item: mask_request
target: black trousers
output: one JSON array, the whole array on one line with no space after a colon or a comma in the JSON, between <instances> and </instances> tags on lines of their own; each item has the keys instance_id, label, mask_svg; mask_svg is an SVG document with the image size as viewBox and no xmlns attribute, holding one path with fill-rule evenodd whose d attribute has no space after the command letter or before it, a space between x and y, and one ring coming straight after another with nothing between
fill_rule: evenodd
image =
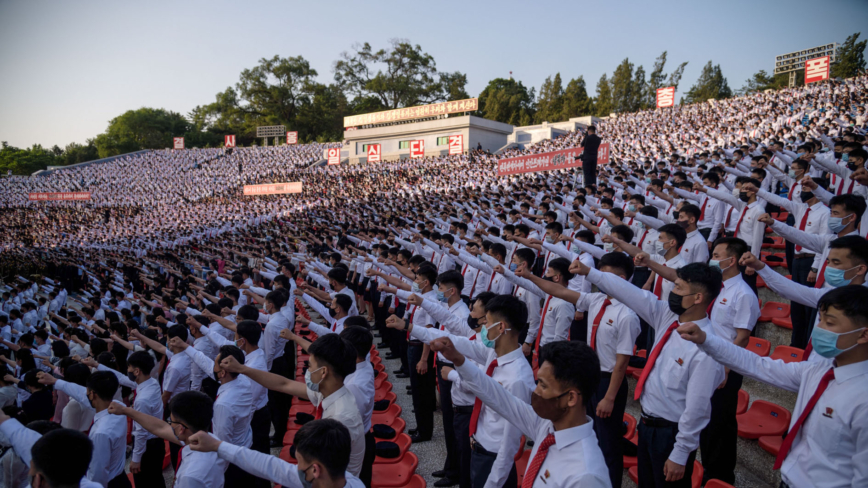
<instances>
[{"instance_id":1,"label":"black trousers","mask_svg":"<svg viewBox=\"0 0 868 488\"><path fill-rule=\"evenodd\" d=\"M483 488L488 478L494 463L497 457L497 453L487 451L478 444L472 449L471 462L471 478L472 488ZM514 462L509 474L503 486L505 488L511 488L517 485L517 472Z\"/></svg>"},{"instance_id":2,"label":"black trousers","mask_svg":"<svg viewBox=\"0 0 868 488\"><path fill-rule=\"evenodd\" d=\"M415 367L415 364L412 365L408 364L408 345L407 332L405 331L394 329L388 329L390 332L390 351L401 360L401 369L404 373L409 375ZM406 309L406 304L402 302L395 310L395 315L402 317Z\"/></svg>"},{"instance_id":3,"label":"black trousers","mask_svg":"<svg viewBox=\"0 0 868 488\"><path fill-rule=\"evenodd\" d=\"M373 298L372 302L374 309L374 328L380 333L381 341L386 344L390 344L390 330L386 326L386 320L389 316L388 309L391 304L391 297L384 297L380 292L375 290L373 293ZM380 301L382 299L384 305L380 306Z\"/></svg>"},{"instance_id":4,"label":"black trousers","mask_svg":"<svg viewBox=\"0 0 868 488\"><path fill-rule=\"evenodd\" d=\"M292 396L281 392L268 390L268 407L274 431L274 437L275 441L282 441L287 429L287 425L289 418L289 411L291 404ZM295 379L294 375L296 367L294 350L295 346L295 342L287 342L287 350L294 349L289 353L285 352L284 355L273 360L270 372L289 379Z\"/></svg>"},{"instance_id":5,"label":"black trousers","mask_svg":"<svg viewBox=\"0 0 868 488\"><path fill-rule=\"evenodd\" d=\"M365 434L365 455L363 461L363 465L360 473L359 478L367 488L371 488L372 476L372 469L375 461L376 453L376 440L372 431Z\"/></svg>"},{"instance_id":6,"label":"black trousers","mask_svg":"<svg viewBox=\"0 0 868 488\"><path fill-rule=\"evenodd\" d=\"M165 481L163 475L163 463L165 456L165 441L159 437L147 440L145 450L140 462L140 472L133 475L134 482L137 487L165 487Z\"/></svg>"},{"instance_id":7,"label":"black trousers","mask_svg":"<svg viewBox=\"0 0 868 488\"><path fill-rule=\"evenodd\" d=\"M814 309L791 300L791 319L793 327L790 346L804 349L807 345L813 325L812 318ZM812 266L814 258L802 258L798 259L794 259L790 268L792 275L792 281L806 286L813 287L815 283L808 283L807 278L810 272L811 264Z\"/></svg>"},{"instance_id":8,"label":"black trousers","mask_svg":"<svg viewBox=\"0 0 868 488\"><path fill-rule=\"evenodd\" d=\"M704 480L717 479L730 484L735 484L735 469L737 457L737 437L738 426L736 415L738 400L738 392L742 385L743 376L731 370L724 387L715 391L711 399L711 412L709 422L705 429L700 433L700 446L704 470Z\"/></svg>"},{"instance_id":9,"label":"black trousers","mask_svg":"<svg viewBox=\"0 0 868 488\"><path fill-rule=\"evenodd\" d=\"M224 474L224 488L251 488L257 479L254 475L245 471L233 464L229 464Z\"/></svg>"},{"instance_id":10,"label":"black trousers","mask_svg":"<svg viewBox=\"0 0 868 488\"><path fill-rule=\"evenodd\" d=\"M594 185L596 184L596 179L597 155L592 156L584 155L582 157L583 186Z\"/></svg>"},{"instance_id":11,"label":"black trousers","mask_svg":"<svg viewBox=\"0 0 868 488\"><path fill-rule=\"evenodd\" d=\"M423 440L431 439L433 435L433 414L436 407L436 389L435 370L429 356L428 360L429 366L425 375L418 374L416 367L422 357L423 345L409 344L408 349L408 365L410 369L410 375L413 403L415 411L417 434Z\"/></svg>"},{"instance_id":12,"label":"black trousers","mask_svg":"<svg viewBox=\"0 0 868 488\"><path fill-rule=\"evenodd\" d=\"M132 488L132 485L125 471L122 471L121 473L107 483L107 488Z\"/></svg>"},{"instance_id":13,"label":"black trousers","mask_svg":"<svg viewBox=\"0 0 868 488\"><path fill-rule=\"evenodd\" d=\"M453 425L456 442L455 444L459 467L459 488L472 488L471 477L471 448L469 432L469 425L472 414L473 406L454 406Z\"/></svg>"},{"instance_id":14,"label":"black trousers","mask_svg":"<svg viewBox=\"0 0 868 488\"><path fill-rule=\"evenodd\" d=\"M754 294L758 296L757 285L757 274L755 271L752 275L748 275L745 271L742 271L742 276L745 282L750 286L754 293Z\"/></svg>"},{"instance_id":15,"label":"black trousers","mask_svg":"<svg viewBox=\"0 0 868 488\"><path fill-rule=\"evenodd\" d=\"M710 228L698 229L701 235L707 240L710 235L711 231L711 228L709 227Z\"/></svg>"},{"instance_id":16,"label":"black trousers","mask_svg":"<svg viewBox=\"0 0 868 488\"><path fill-rule=\"evenodd\" d=\"M570 325L569 340L587 342L588 322L587 312L585 312L582 318L578 320L573 320Z\"/></svg>"},{"instance_id":17,"label":"black trousers","mask_svg":"<svg viewBox=\"0 0 868 488\"><path fill-rule=\"evenodd\" d=\"M665 464L673 449L678 431L677 424L673 423L665 426L649 426L640 420L639 426L638 461L638 484L640 488L652 487L657 488L692 488L692 475L696 453L696 451L690 452L685 469L684 475L680 480L673 482L666 482L663 470Z\"/></svg>"},{"instance_id":18,"label":"black trousers","mask_svg":"<svg viewBox=\"0 0 868 488\"><path fill-rule=\"evenodd\" d=\"M596 416L596 409L600 402L607 394L611 379L611 373L603 373L597 390L593 395L587 407L587 412L594 422L593 427L606 462L611 482L613 487L621 487L623 472L623 463L622 442L624 425L623 421L628 395L628 383L626 378L623 379L617 393L611 415L606 418L600 418Z\"/></svg>"},{"instance_id":19,"label":"black trousers","mask_svg":"<svg viewBox=\"0 0 868 488\"><path fill-rule=\"evenodd\" d=\"M443 367L454 367L452 364L442 363L438 361L436 371L436 379L440 394L441 410L444 427L449 426L454 424L454 414L451 395L452 381L443 380L441 374ZM447 472L446 477L453 479L457 479L459 474L459 464L458 457L456 453L456 439L454 429L444 428L444 435L446 446L446 457L443 466L443 470Z\"/></svg>"}]
</instances>

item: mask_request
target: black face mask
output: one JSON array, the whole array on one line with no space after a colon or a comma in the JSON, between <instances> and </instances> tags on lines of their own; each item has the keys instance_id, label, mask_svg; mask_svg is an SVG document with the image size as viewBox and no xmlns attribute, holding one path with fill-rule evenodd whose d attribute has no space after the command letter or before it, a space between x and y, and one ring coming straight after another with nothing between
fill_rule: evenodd
<instances>
[{"instance_id":1,"label":"black face mask","mask_svg":"<svg viewBox=\"0 0 868 488\"><path fill-rule=\"evenodd\" d=\"M684 297L690 295L677 295L674 291L670 291L668 299L668 305L671 312L679 316L687 311L687 308L682 306L682 302Z\"/></svg>"},{"instance_id":2,"label":"black face mask","mask_svg":"<svg viewBox=\"0 0 868 488\"><path fill-rule=\"evenodd\" d=\"M333 308L329 308L329 314L332 318L336 316L336 310Z\"/></svg>"},{"instance_id":3,"label":"black face mask","mask_svg":"<svg viewBox=\"0 0 868 488\"><path fill-rule=\"evenodd\" d=\"M841 159L842 153L843 152L834 152L834 157L837 159Z\"/></svg>"},{"instance_id":4,"label":"black face mask","mask_svg":"<svg viewBox=\"0 0 868 488\"><path fill-rule=\"evenodd\" d=\"M742 191L742 192L739 193L739 199L744 202L747 203L749 200L750 199L747 192Z\"/></svg>"},{"instance_id":5,"label":"black face mask","mask_svg":"<svg viewBox=\"0 0 868 488\"><path fill-rule=\"evenodd\" d=\"M802 191L800 194L800 198L803 203L804 203L813 198L814 198L814 192Z\"/></svg>"},{"instance_id":6,"label":"black face mask","mask_svg":"<svg viewBox=\"0 0 868 488\"><path fill-rule=\"evenodd\" d=\"M855 163L849 162L847 164L847 168L851 171L855 171L859 168L858 167Z\"/></svg>"}]
</instances>

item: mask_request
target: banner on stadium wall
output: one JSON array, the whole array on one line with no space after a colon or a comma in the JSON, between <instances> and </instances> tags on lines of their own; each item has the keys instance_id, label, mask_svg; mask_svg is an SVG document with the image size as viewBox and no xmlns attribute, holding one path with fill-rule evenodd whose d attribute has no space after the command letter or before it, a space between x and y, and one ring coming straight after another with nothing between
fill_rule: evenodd
<instances>
[{"instance_id":1,"label":"banner on stadium wall","mask_svg":"<svg viewBox=\"0 0 868 488\"><path fill-rule=\"evenodd\" d=\"M29 193L29 201L74 201L91 200L91 192L53 192L49 193L41 192Z\"/></svg>"},{"instance_id":2,"label":"banner on stadium wall","mask_svg":"<svg viewBox=\"0 0 868 488\"><path fill-rule=\"evenodd\" d=\"M173 149L184 149L184 137L174 137L173 140Z\"/></svg>"},{"instance_id":3,"label":"banner on stadium wall","mask_svg":"<svg viewBox=\"0 0 868 488\"><path fill-rule=\"evenodd\" d=\"M575 159L584 150L580 147L550 152L502 159L498 161L498 176L505 176L523 173L548 171L581 167L582 161ZM607 142L598 147L597 165L608 165L610 160L610 150Z\"/></svg>"},{"instance_id":4,"label":"banner on stadium wall","mask_svg":"<svg viewBox=\"0 0 868 488\"><path fill-rule=\"evenodd\" d=\"M440 115L476 111L478 108L478 98L445 102L421 106L404 108L345 117L344 122L345 128L363 125L385 123L404 120L409 120Z\"/></svg>"},{"instance_id":5,"label":"banner on stadium wall","mask_svg":"<svg viewBox=\"0 0 868 488\"><path fill-rule=\"evenodd\" d=\"M603 143L598 147L597 164L600 165L608 165L610 161L610 148L609 143Z\"/></svg>"},{"instance_id":6,"label":"banner on stadium wall","mask_svg":"<svg viewBox=\"0 0 868 488\"><path fill-rule=\"evenodd\" d=\"M463 153L463 135L453 135L449 137L449 155L459 155Z\"/></svg>"},{"instance_id":7,"label":"banner on stadium wall","mask_svg":"<svg viewBox=\"0 0 868 488\"><path fill-rule=\"evenodd\" d=\"M298 132L296 131L287 131L286 134L286 141L287 145L292 145L297 144L298 138Z\"/></svg>"},{"instance_id":8,"label":"banner on stadium wall","mask_svg":"<svg viewBox=\"0 0 868 488\"><path fill-rule=\"evenodd\" d=\"M245 185L243 189L243 194L246 196L265 195L282 194L296 194L302 192L302 182L289 182L285 183L268 184L252 185Z\"/></svg>"},{"instance_id":9,"label":"banner on stadium wall","mask_svg":"<svg viewBox=\"0 0 868 488\"><path fill-rule=\"evenodd\" d=\"M424 140L415 140L410 142L410 158L419 158L424 157L425 150L424 147Z\"/></svg>"},{"instance_id":10,"label":"banner on stadium wall","mask_svg":"<svg viewBox=\"0 0 868 488\"><path fill-rule=\"evenodd\" d=\"M232 148L236 147L236 136L234 135L226 135L225 138L224 147L228 148Z\"/></svg>"},{"instance_id":11,"label":"banner on stadium wall","mask_svg":"<svg viewBox=\"0 0 868 488\"><path fill-rule=\"evenodd\" d=\"M829 79L830 73L830 56L823 56L825 57L816 58L805 61L805 74L804 81L806 85L810 83L822 81Z\"/></svg>"},{"instance_id":12,"label":"banner on stadium wall","mask_svg":"<svg viewBox=\"0 0 868 488\"><path fill-rule=\"evenodd\" d=\"M657 108L661 108L670 107L674 105L675 93L675 87L665 87L657 89L656 94L656 103Z\"/></svg>"},{"instance_id":13,"label":"banner on stadium wall","mask_svg":"<svg viewBox=\"0 0 868 488\"><path fill-rule=\"evenodd\" d=\"M367 147L367 162L371 163L374 162L381 162L381 144L369 144Z\"/></svg>"},{"instance_id":14,"label":"banner on stadium wall","mask_svg":"<svg viewBox=\"0 0 868 488\"><path fill-rule=\"evenodd\" d=\"M340 148L329 148L327 151L327 165L340 165L340 152L341 154Z\"/></svg>"}]
</instances>

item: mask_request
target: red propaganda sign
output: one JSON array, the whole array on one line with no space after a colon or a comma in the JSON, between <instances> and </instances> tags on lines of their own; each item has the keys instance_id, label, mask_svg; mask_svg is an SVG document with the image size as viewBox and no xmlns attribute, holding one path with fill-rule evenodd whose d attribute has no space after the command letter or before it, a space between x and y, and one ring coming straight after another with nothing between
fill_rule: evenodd
<instances>
[{"instance_id":1,"label":"red propaganda sign","mask_svg":"<svg viewBox=\"0 0 868 488\"><path fill-rule=\"evenodd\" d=\"M173 140L173 148L176 149L184 149L184 137L174 137Z\"/></svg>"},{"instance_id":2,"label":"red propaganda sign","mask_svg":"<svg viewBox=\"0 0 868 488\"><path fill-rule=\"evenodd\" d=\"M597 162L598 165L608 165L610 161L610 148L609 143L603 143L598 147Z\"/></svg>"},{"instance_id":3,"label":"red propaganda sign","mask_svg":"<svg viewBox=\"0 0 868 488\"><path fill-rule=\"evenodd\" d=\"M805 84L822 81L829 79L830 73L830 56L825 56L808 60L805 63L805 79L804 77Z\"/></svg>"},{"instance_id":4,"label":"red propaganda sign","mask_svg":"<svg viewBox=\"0 0 868 488\"><path fill-rule=\"evenodd\" d=\"M340 165L340 152L341 154L340 148L329 148L327 151L327 165Z\"/></svg>"},{"instance_id":5,"label":"red propaganda sign","mask_svg":"<svg viewBox=\"0 0 868 488\"><path fill-rule=\"evenodd\" d=\"M410 142L410 158L419 158L424 157L425 150L424 147L424 140L415 140Z\"/></svg>"},{"instance_id":6,"label":"red propaganda sign","mask_svg":"<svg viewBox=\"0 0 868 488\"><path fill-rule=\"evenodd\" d=\"M291 194L302 193L302 182L289 182L287 183L253 185L245 185L243 189L243 194L246 196L265 195L280 194Z\"/></svg>"},{"instance_id":7,"label":"red propaganda sign","mask_svg":"<svg viewBox=\"0 0 868 488\"><path fill-rule=\"evenodd\" d=\"M657 98L656 102L657 104L657 108L661 108L670 107L674 105L675 93L675 87L665 87L657 89L656 94Z\"/></svg>"},{"instance_id":8,"label":"red propaganda sign","mask_svg":"<svg viewBox=\"0 0 868 488\"><path fill-rule=\"evenodd\" d=\"M74 201L91 200L91 192L63 192L43 193L29 193L29 201Z\"/></svg>"},{"instance_id":9,"label":"red propaganda sign","mask_svg":"<svg viewBox=\"0 0 868 488\"><path fill-rule=\"evenodd\" d=\"M459 155L463 153L463 135L454 135L449 137L449 155Z\"/></svg>"},{"instance_id":10,"label":"red propaganda sign","mask_svg":"<svg viewBox=\"0 0 868 488\"><path fill-rule=\"evenodd\" d=\"M568 168L581 167L581 161L574 159L582 153L582 149L578 147L551 152L503 159L498 161L498 176L504 176L523 173L548 171Z\"/></svg>"},{"instance_id":11,"label":"red propaganda sign","mask_svg":"<svg viewBox=\"0 0 868 488\"><path fill-rule=\"evenodd\" d=\"M369 144L367 147L367 162L371 163L374 162L381 162L381 144Z\"/></svg>"},{"instance_id":12,"label":"red propaganda sign","mask_svg":"<svg viewBox=\"0 0 868 488\"><path fill-rule=\"evenodd\" d=\"M236 147L236 136L234 135L227 135L226 134L225 139L224 147L228 148L232 148Z\"/></svg>"},{"instance_id":13,"label":"red propaganda sign","mask_svg":"<svg viewBox=\"0 0 868 488\"><path fill-rule=\"evenodd\" d=\"M297 144L298 138L298 132L296 131L289 131L287 132L286 133L286 137L287 145L292 145Z\"/></svg>"}]
</instances>

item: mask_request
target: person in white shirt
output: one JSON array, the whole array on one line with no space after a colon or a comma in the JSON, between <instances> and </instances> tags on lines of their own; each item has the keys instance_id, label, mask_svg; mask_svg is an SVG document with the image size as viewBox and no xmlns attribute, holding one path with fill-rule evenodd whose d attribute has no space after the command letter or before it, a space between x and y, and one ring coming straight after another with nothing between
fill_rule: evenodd
<instances>
[{"instance_id":1,"label":"person in white shirt","mask_svg":"<svg viewBox=\"0 0 868 488\"><path fill-rule=\"evenodd\" d=\"M85 407L89 407L95 411L94 420L88 435L94 446L93 456L87 471L88 479L107 488L115 488L132 487L124 471L126 447L127 424L125 420L111 415L108 409L114 403L113 398L119 387L119 382L114 374L106 371L96 371L88 380L86 388L63 380L59 380L47 373L39 372L38 377L41 384L52 386L73 398Z\"/></svg>"},{"instance_id":2,"label":"person in white shirt","mask_svg":"<svg viewBox=\"0 0 868 488\"><path fill-rule=\"evenodd\" d=\"M346 427L336 420L324 419L307 422L297 433L295 439L297 465L288 463L276 457L261 453L223 442L204 431L193 435L190 439L192 449L199 452L216 453L221 459L239 466L246 471L287 488L306 488L314 486L323 486L349 488L363 488L366 484L347 471L352 447L352 440Z\"/></svg>"},{"instance_id":3,"label":"person in white shirt","mask_svg":"<svg viewBox=\"0 0 868 488\"><path fill-rule=\"evenodd\" d=\"M86 432L89 430L93 422L94 410L82 405L76 400L67 396L68 401L62 410L61 417L61 425L65 428ZM74 363L63 370L63 378L67 381L85 387L91 374L90 368L84 364Z\"/></svg>"},{"instance_id":4,"label":"person in white shirt","mask_svg":"<svg viewBox=\"0 0 868 488\"><path fill-rule=\"evenodd\" d=\"M706 311L720 291L722 275L704 264L692 263L679 269L675 285L666 302L658 300L649 292L637 289L615 275L591 269L575 261L571 267L575 272L586 275L590 281L621 302L626 303L656 331L654 347L648 354L648 359L635 389L634 398L640 401L643 414L639 425L638 474L641 485L662 486L667 482L689 487L700 433L708 421L711 408L711 396L724 379L724 368L704 354L693 344L672 333L679 324L692 321L709 331L712 327Z\"/></svg>"},{"instance_id":5,"label":"person in white shirt","mask_svg":"<svg viewBox=\"0 0 868 488\"><path fill-rule=\"evenodd\" d=\"M781 471L782 487L802 488L813 487L821 488L867 486L868 476L864 468L868 459L868 445L865 441L868 430L868 397L864 393L868 387L868 311L864 308L868 302L868 289L860 285L848 285L829 291L819 301L820 322L814 331L814 349L828 361L787 362L759 356L736 346L724 338L709 334L696 324L684 323L677 330L682 339L696 343L702 351L734 371L785 390L798 393L788 432L776 458L774 468Z\"/></svg>"},{"instance_id":6,"label":"person in white shirt","mask_svg":"<svg viewBox=\"0 0 868 488\"><path fill-rule=\"evenodd\" d=\"M678 212L678 218L675 223L685 230L686 234L686 238L684 244L680 246L680 253L684 262L687 264L695 262L706 263L708 259L708 245L705 237L698 231L697 224L699 222L701 213L699 207L691 204L684 204Z\"/></svg>"},{"instance_id":7,"label":"person in white shirt","mask_svg":"<svg viewBox=\"0 0 868 488\"><path fill-rule=\"evenodd\" d=\"M60 429L51 431L43 435L22 425L18 420L12 419L0 410L0 435L4 436L11 445L13 452L29 469L28 477L24 484L33 488L50 488L66 486L75 486L81 488L98 488L103 485L91 481L85 477L92 458L94 446L85 434L71 429Z\"/></svg>"},{"instance_id":8,"label":"person in white shirt","mask_svg":"<svg viewBox=\"0 0 868 488\"><path fill-rule=\"evenodd\" d=\"M206 432L210 429L213 415L213 401L204 393L197 391L188 391L177 394L170 402L168 408L170 414L168 422L117 403L112 403L108 412L125 422L124 416L128 417L152 434L161 439L182 447L181 454L181 461L176 469L174 488L222 488L224 484L224 473L229 463L212 452L192 451L190 444L190 437L198 432Z\"/></svg>"}]
</instances>

